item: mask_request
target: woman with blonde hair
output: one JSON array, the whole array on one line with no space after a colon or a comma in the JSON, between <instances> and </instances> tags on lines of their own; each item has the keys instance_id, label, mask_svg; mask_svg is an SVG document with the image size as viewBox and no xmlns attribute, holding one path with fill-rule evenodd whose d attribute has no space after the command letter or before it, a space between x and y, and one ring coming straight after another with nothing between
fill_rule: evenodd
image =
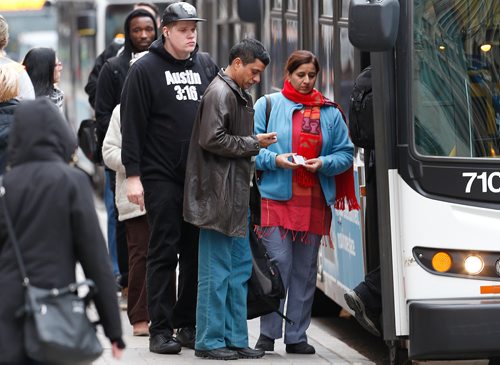
<instances>
[{"instance_id":1,"label":"woman with blonde hair","mask_svg":"<svg viewBox=\"0 0 500 365\"><path fill-rule=\"evenodd\" d=\"M5 170L6 160L6 153L10 128L14 118L13 114L19 102L17 98L19 91L19 80L20 74L23 70L21 65L14 63L7 64L0 64L0 174L3 174Z\"/></svg>"}]
</instances>

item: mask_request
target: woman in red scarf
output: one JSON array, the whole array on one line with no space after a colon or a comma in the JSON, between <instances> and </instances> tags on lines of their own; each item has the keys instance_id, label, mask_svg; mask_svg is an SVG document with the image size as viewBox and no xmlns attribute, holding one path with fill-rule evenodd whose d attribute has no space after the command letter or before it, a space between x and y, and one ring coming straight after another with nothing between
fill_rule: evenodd
<instances>
[{"instance_id":1,"label":"woman in red scarf","mask_svg":"<svg viewBox=\"0 0 500 365\"><path fill-rule=\"evenodd\" d=\"M259 187L262 197L260 234L271 258L278 266L288 293L286 316L296 323L292 326L286 323L284 339L287 353L315 354L315 348L307 342L306 330L309 326L316 281L317 256L322 235L329 234L332 216L331 207L355 209L359 208L354 192L352 165L354 148L348 136L348 129L338 106L324 97L314 86L320 69L316 56L308 51L300 50L292 53L288 59L285 69L285 79L282 91L270 95L272 107L268 121L266 121L266 101L263 96L255 105L255 133L277 131L277 142L266 149L262 149L256 159L256 168L262 172L259 176ZM282 337L282 320L276 313L261 317L261 331L256 347L268 351L274 351L274 340ZM281 304L283 311L284 299Z\"/></svg>"}]
</instances>

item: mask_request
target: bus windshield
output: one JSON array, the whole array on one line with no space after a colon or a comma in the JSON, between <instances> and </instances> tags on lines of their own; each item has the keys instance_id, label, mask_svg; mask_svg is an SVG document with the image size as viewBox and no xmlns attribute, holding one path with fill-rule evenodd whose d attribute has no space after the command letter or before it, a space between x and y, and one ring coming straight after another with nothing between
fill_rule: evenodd
<instances>
[{"instance_id":1,"label":"bus windshield","mask_svg":"<svg viewBox=\"0 0 500 365\"><path fill-rule=\"evenodd\" d=\"M495 158L500 156L500 0L414 0L414 63L413 67L414 141L417 153L425 156Z\"/></svg>"}]
</instances>

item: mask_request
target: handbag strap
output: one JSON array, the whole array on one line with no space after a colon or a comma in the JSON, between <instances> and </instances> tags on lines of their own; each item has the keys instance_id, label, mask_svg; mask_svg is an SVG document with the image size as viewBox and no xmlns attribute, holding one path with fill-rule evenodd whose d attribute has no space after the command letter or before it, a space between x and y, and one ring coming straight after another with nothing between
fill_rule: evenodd
<instances>
[{"instance_id":1,"label":"handbag strap","mask_svg":"<svg viewBox=\"0 0 500 365\"><path fill-rule=\"evenodd\" d=\"M3 184L3 175L0 175L0 202L6 222L7 231L14 250L19 269L23 278L23 286L28 287L30 284L26 271L19 247L19 245L7 207L5 199L5 188ZM51 290L50 295L57 296L76 291L81 286L88 286L88 292L84 299L85 301L90 299L96 294L96 287L94 281L90 279L85 280L77 283L72 283L65 287L61 288L55 288Z\"/></svg>"},{"instance_id":2,"label":"handbag strap","mask_svg":"<svg viewBox=\"0 0 500 365\"><path fill-rule=\"evenodd\" d=\"M27 276L26 270L24 265L16 236L14 230L10 216L8 212L7 207L5 200L5 188L3 184L3 176L0 176L0 199L4 216L5 218L7 231L15 253L17 264L18 262L19 269L23 278L23 286L29 286L29 279Z\"/></svg>"}]
</instances>

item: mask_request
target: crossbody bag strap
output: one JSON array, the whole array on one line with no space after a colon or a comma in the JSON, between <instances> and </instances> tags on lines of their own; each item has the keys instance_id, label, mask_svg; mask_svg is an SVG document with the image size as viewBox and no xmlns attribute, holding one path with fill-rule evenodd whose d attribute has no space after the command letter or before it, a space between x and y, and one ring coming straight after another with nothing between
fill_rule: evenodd
<instances>
[{"instance_id":1,"label":"crossbody bag strap","mask_svg":"<svg viewBox=\"0 0 500 365\"><path fill-rule=\"evenodd\" d=\"M5 188L3 185L3 176L0 176L0 199L4 216L5 218L7 231L15 253L17 262L19 267L19 269L23 278L23 285L26 286L29 284L29 279L27 276L26 270L23 262L18 243L10 217L5 200Z\"/></svg>"},{"instance_id":2,"label":"crossbody bag strap","mask_svg":"<svg viewBox=\"0 0 500 365\"><path fill-rule=\"evenodd\" d=\"M271 100L271 99L270 95L266 94L265 96L266 102L266 133L268 129L269 120L272 107Z\"/></svg>"}]
</instances>

